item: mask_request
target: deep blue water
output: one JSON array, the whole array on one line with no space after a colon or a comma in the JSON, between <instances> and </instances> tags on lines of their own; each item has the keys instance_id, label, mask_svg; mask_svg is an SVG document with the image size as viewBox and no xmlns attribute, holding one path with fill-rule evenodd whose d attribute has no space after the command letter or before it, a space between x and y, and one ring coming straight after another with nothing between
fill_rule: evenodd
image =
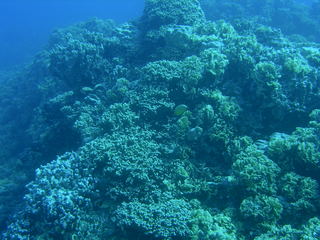
<instances>
[{"instance_id":1,"label":"deep blue water","mask_svg":"<svg viewBox=\"0 0 320 240\"><path fill-rule=\"evenodd\" d=\"M121 23L141 16L143 8L143 0L31 0L27 1L23 0L0 0L0 70L9 69L15 66L28 62L35 53L41 50L46 43L50 34L54 29L67 26L71 24L86 20L93 17L105 19L109 18Z\"/></svg>"}]
</instances>

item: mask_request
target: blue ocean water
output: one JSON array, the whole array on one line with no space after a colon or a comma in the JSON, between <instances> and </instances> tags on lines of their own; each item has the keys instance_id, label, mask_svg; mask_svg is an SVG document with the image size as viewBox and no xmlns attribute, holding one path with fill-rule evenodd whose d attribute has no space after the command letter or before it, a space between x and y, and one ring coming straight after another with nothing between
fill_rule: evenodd
<instances>
[{"instance_id":1,"label":"blue ocean water","mask_svg":"<svg viewBox=\"0 0 320 240\"><path fill-rule=\"evenodd\" d=\"M0 4L0 70L12 68L13 66L26 63L36 52L40 51L47 42L51 32L55 29L67 26L94 17L105 19L112 19L117 22L120 23L133 19L141 15L144 6L143 0L107 0L109 1L97 0L90 1L82 0L66 0L68 1L58 0L53 1L45 0L33 0L29 1L17 0L2 0Z\"/></svg>"}]
</instances>

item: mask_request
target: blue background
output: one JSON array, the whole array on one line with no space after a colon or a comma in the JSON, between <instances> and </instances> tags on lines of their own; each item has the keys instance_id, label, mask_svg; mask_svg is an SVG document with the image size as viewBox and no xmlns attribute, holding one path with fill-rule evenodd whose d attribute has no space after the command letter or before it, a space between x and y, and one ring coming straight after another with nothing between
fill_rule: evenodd
<instances>
[{"instance_id":1,"label":"blue background","mask_svg":"<svg viewBox=\"0 0 320 240\"><path fill-rule=\"evenodd\" d=\"M93 17L105 19L114 19L116 22L121 23L141 16L143 10L144 0L28 0L0 0L0 70L7 70L17 65L23 64L31 60L32 57L45 46L52 31L57 28L65 27L71 24L86 20Z\"/></svg>"}]
</instances>

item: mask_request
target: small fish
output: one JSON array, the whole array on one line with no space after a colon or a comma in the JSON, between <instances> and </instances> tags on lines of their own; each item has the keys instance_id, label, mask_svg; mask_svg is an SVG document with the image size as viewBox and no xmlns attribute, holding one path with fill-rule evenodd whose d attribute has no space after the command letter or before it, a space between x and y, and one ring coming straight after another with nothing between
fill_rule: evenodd
<instances>
[{"instance_id":1,"label":"small fish","mask_svg":"<svg viewBox=\"0 0 320 240\"><path fill-rule=\"evenodd\" d=\"M174 115L179 116L183 115L188 109L188 106L184 104L179 104L181 105L176 106L174 110Z\"/></svg>"}]
</instances>

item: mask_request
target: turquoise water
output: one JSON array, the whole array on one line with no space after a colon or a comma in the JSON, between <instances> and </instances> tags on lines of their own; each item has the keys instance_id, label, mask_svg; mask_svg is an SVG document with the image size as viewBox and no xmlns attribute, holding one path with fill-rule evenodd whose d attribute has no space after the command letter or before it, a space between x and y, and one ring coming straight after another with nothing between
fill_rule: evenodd
<instances>
[{"instance_id":1,"label":"turquoise water","mask_svg":"<svg viewBox=\"0 0 320 240\"><path fill-rule=\"evenodd\" d=\"M69 25L95 17L106 19L112 19L117 22L120 23L139 17L143 9L143 0L137 0L133 1L125 0L111 0L105 1L101 0L87 1L83 0L77 1L71 0L63 1L63 0L49 1L33 0L29 1L15 0L9 1L5 0L0 2L1 15L0 16L0 70L9 69L19 64L21 65L31 60L36 53L42 50L47 43L51 32L58 28L66 27Z\"/></svg>"}]
</instances>

